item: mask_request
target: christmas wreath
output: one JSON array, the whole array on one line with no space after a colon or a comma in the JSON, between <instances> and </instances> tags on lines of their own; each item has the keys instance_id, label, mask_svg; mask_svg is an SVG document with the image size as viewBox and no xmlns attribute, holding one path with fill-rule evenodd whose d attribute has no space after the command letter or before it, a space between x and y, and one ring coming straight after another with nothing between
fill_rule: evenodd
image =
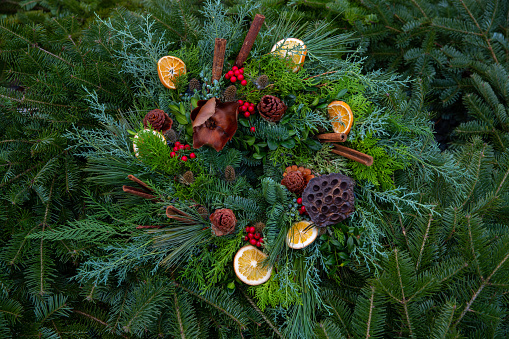
<instances>
[{"instance_id":1,"label":"christmas wreath","mask_svg":"<svg viewBox=\"0 0 509 339\"><path fill-rule=\"evenodd\" d=\"M324 23L309 27L294 25L286 16L270 22L258 13L247 30L223 13L205 11L208 18L203 29L216 35L195 45L182 44L173 50L161 41L146 45L119 22L102 22L122 44L118 57L125 61L121 71L136 76L139 95L135 111L110 114L111 108L101 103L95 92L88 92L87 99L105 130L74 129L69 134L88 161L87 169L93 185L111 188L111 194L99 197L88 191L90 206L95 206L95 215L72 223L73 228L89 228L95 241L113 240L99 253L90 253L88 260L79 268L78 280L94 286L125 282L133 271L142 271L145 276L168 275L176 288L197 297L212 293L235 306L239 295L253 305L274 333L291 337L305 336L313 332L318 318L331 313L327 293L341 283L347 267L376 271L385 254L383 247L388 226L379 210L395 214L431 212L431 206L419 202L416 195L398 184L411 179L416 171L434 171L433 167L419 157L431 135L429 125L423 117L414 117L402 91L406 82L396 75L362 71L362 61L347 49L356 45L347 35L338 34ZM241 331L251 326L249 320L232 317ZM150 18L146 18L145 35L154 40ZM216 25L222 19L239 30ZM240 9L237 20L247 15Z\"/></svg>"}]
</instances>

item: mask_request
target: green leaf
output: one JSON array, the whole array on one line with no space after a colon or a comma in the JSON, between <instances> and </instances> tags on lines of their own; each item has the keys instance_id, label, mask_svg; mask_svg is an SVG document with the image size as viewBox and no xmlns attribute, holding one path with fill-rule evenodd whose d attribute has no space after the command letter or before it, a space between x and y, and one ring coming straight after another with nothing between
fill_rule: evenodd
<instances>
[{"instance_id":1,"label":"green leaf","mask_svg":"<svg viewBox=\"0 0 509 339\"><path fill-rule=\"evenodd\" d=\"M255 136L251 136L247 138L246 139L246 143L250 146L254 145L256 137L255 139Z\"/></svg>"},{"instance_id":2,"label":"green leaf","mask_svg":"<svg viewBox=\"0 0 509 339\"><path fill-rule=\"evenodd\" d=\"M337 100L338 100L344 96L348 91L348 89L344 88L346 89L341 89L343 90L339 91L335 98Z\"/></svg>"},{"instance_id":3,"label":"green leaf","mask_svg":"<svg viewBox=\"0 0 509 339\"><path fill-rule=\"evenodd\" d=\"M242 126L246 127L250 127L249 122L248 120L244 119L240 119L239 121Z\"/></svg>"},{"instance_id":4,"label":"green leaf","mask_svg":"<svg viewBox=\"0 0 509 339\"><path fill-rule=\"evenodd\" d=\"M304 142L310 149L315 151L319 151L322 147L321 143L317 140L307 138L309 139L305 139Z\"/></svg>"},{"instance_id":5,"label":"green leaf","mask_svg":"<svg viewBox=\"0 0 509 339\"><path fill-rule=\"evenodd\" d=\"M295 147L296 143L294 139L290 138L282 142L281 145L286 148L291 149ZM270 149L270 146L269 147Z\"/></svg>"},{"instance_id":6,"label":"green leaf","mask_svg":"<svg viewBox=\"0 0 509 339\"><path fill-rule=\"evenodd\" d=\"M267 142L268 146L270 150L276 150L278 148L278 144L274 141L269 139Z\"/></svg>"},{"instance_id":7,"label":"green leaf","mask_svg":"<svg viewBox=\"0 0 509 339\"><path fill-rule=\"evenodd\" d=\"M178 114L175 114L175 117L178 123L184 125L190 124L189 123L186 117L182 115Z\"/></svg>"}]
</instances>

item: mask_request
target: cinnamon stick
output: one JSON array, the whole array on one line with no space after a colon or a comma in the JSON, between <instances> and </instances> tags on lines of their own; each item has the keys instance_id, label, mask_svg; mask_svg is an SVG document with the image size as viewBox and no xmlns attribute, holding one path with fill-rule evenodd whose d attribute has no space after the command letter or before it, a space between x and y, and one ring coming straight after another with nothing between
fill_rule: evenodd
<instances>
[{"instance_id":1,"label":"cinnamon stick","mask_svg":"<svg viewBox=\"0 0 509 339\"><path fill-rule=\"evenodd\" d=\"M222 75L224 61L226 45L226 39L222 39L216 38L215 41L214 55L213 59L212 76L211 81L217 80L219 81Z\"/></svg>"},{"instance_id":2,"label":"cinnamon stick","mask_svg":"<svg viewBox=\"0 0 509 339\"><path fill-rule=\"evenodd\" d=\"M196 223L189 214L186 213L172 206L168 206L166 210L166 214L168 218L183 222L190 224L194 224Z\"/></svg>"},{"instance_id":3,"label":"cinnamon stick","mask_svg":"<svg viewBox=\"0 0 509 339\"><path fill-rule=\"evenodd\" d=\"M347 135L344 133L323 133L325 134L320 134L315 136L322 142L345 142L347 139Z\"/></svg>"},{"instance_id":4,"label":"cinnamon stick","mask_svg":"<svg viewBox=\"0 0 509 339\"><path fill-rule=\"evenodd\" d=\"M156 228L159 229L165 226L163 225L150 225L142 226L144 225L140 225L135 228L137 229L152 229Z\"/></svg>"},{"instance_id":5,"label":"cinnamon stick","mask_svg":"<svg viewBox=\"0 0 509 339\"><path fill-rule=\"evenodd\" d=\"M332 152L336 154L347 158L354 161L358 162L367 166L371 166L373 163L373 157L363 153L347 147L338 145L337 144L333 144L334 148Z\"/></svg>"},{"instance_id":6,"label":"cinnamon stick","mask_svg":"<svg viewBox=\"0 0 509 339\"><path fill-rule=\"evenodd\" d=\"M143 188L149 191L149 192L153 192L153 189L151 188L145 183L139 179L132 175L128 175L128 179L129 179L135 182Z\"/></svg>"},{"instance_id":7,"label":"cinnamon stick","mask_svg":"<svg viewBox=\"0 0 509 339\"><path fill-rule=\"evenodd\" d=\"M123 184L122 188L124 192L128 193L144 198L156 201L158 200L155 196L147 193L140 189L124 185Z\"/></svg>"},{"instance_id":8,"label":"cinnamon stick","mask_svg":"<svg viewBox=\"0 0 509 339\"><path fill-rule=\"evenodd\" d=\"M246 36L240 51L236 59L235 64L238 68L241 68L246 60L250 52L258 34L260 30L265 19L265 16L257 13L254 19Z\"/></svg>"}]
</instances>

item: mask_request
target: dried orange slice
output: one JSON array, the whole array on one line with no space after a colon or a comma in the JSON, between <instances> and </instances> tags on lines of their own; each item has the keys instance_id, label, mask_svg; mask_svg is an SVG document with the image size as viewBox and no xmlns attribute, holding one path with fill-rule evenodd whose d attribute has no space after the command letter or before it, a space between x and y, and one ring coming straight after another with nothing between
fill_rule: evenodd
<instances>
[{"instance_id":1,"label":"dried orange slice","mask_svg":"<svg viewBox=\"0 0 509 339\"><path fill-rule=\"evenodd\" d=\"M306 47L303 41L293 38L289 38L278 41L272 48L270 52L282 58L290 58L295 65L292 69L293 72L297 72L300 68L304 62L305 57L307 53Z\"/></svg>"},{"instance_id":2,"label":"dried orange slice","mask_svg":"<svg viewBox=\"0 0 509 339\"><path fill-rule=\"evenodd\" d=\"M249 285L258 285L264 283L270 278L272 270L272 266L261 266L262 261L268 256L253 246L248 245L241 248L234 257L234 262L233 264L236 275L241 281Z\"/></svg>"},{"instance_id":3,"label":"dried orange slice","mask_svg":"<svg viewBox=\"0 0 509 339\"><path fill-rule=\"evenodd\" d=\"M303 220L299 222L294 223L290 229L287 234L286 241L287 245L291 248L296 249L301 249L306 247L315 241L318 235L317 227L313 226L311 222Z\"/></svg>"},{"instance_id":4,"label":"dried orange slice","mask_svg":"<svg viewBox=\"0 0 509 339\"><path fill-rule=\"evenodd\" d=\"M170 89L176 89L175 85L173 81L176 76L182 75L186 73L186 66L184 62L180 59L176 57L170 56L165 56L158 60L158 73L160 80L164 86Z\"/></svg>"},{"instance_id":5,"label":"dried orange slice","mask_svg":"<svg viewBox=\"0 0 509 339\"><path fill-rule=\"evenodd\" d=\"M351 109L348 104L342 101L333 101L327 106L329 116L335 133L343 133L347 135L352 127L353 121L353 114Z\"/></svg>"},{"instance_id":6,"label":"dried orange slice","mask_svg":"<svg viewBox=\"0 0 509 339\"><path fill-rule=\"evenodd\" d=\"M166 140L164 136L159 132L154 130L148 129L144 129L136 134L133 139L133 149L137 158L139 158L140 154L139 153L139 148L137 143L142 141L143 139L142 140L138 140L140 137L145 138L147 137L144 134L152 132L153 134L158 136L161 140L162 142L166 143Z\"/></svg>"}]
</instances>

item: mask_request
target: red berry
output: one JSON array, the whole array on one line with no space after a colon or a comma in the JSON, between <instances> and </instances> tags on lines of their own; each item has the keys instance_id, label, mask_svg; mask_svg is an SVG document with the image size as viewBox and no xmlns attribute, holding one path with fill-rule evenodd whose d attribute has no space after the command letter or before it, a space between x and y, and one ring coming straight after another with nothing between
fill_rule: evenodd
<instances>
[{"instance_id":1,"label":"red berry","mask_svg":"<svg viewBox=\"0 0 509 339\"><path fill-rule=\"evenodd\" d=\"M231 82L234 83L238 80L237 79L235 76L232 76L230 79Z\"/></svg>"},{"instance_id":2,"label":"red berry","mask_svg":"<svg viewBox=\"0 0 509 339\"><path fill-rule=\"evenodd\" d=\"M181 143L178 141L176 141L175 144L175 146L179 146Z\"/></svg>"},{"instance_id":3,"label":"red berry","mask_svg":"<svg viewBox=\"0 0 509 339\"><path fill-rule=\"evenodd\" d=\"M171 152L170 155L171 159L172 158L176 156L176 152Z\"/></svg>"},{"instance_id":4,"label":"red berry","mask_svg":"<svg viewBox=\"0 0 509 339\"><path fill-rule=\"evenodd\" d=\"M255 239L251 239L250 242L251 245L256 245L257 241Z\"/></svg>"},{"instance_id":5,"label":"red berry","mask_svg":"<svg viewBox=\"0 0 509 339\"><path fill-rule=\"evenodd\" d=\"M250 227L249 226L245 228L245 232L248 233L250 233Z\"/></svg>"},{"instance_id":6,"label":"red berry","mask_svg":"<svg viewBox=\"0 0 509 339\"><path fill-rule=\"evenodd\" d=\"M251 226L250 229L250 233L254 233L256 231L255 227Z\"/></svg>"},{"instance_id":7,"label":"red berry","mask_svg":"<svg viewBox=\"0 0 509 339\"><path fill-rule=\"evenodd\" d=\"M239 110L242 112L246 110L245 109L244 110L245 106L239 106Z\"/></svg>"},{"instance_id":8,"label":"red berry","mask_svg":"<svg viewBox=\"0 0 509 339\"><path fill-rule=\"evenodd\" d=\"M187 156L182 156L181 160L184 162L186 162L188 160Z\"/></svg>"},{"instance_id":9,"label":"red berry","mask_svg":"<svg viewBox=\"0 0 509 339\"><path fill-rule=\"evenodd\" d=\"M245 236L244 239L244 241L248 241L249 240L248 236Z\"/></svg>"},{"instance_id":10,"label":"red berry","mask_svg":"<svg viewBox=\"0 0 509 339\"><path fill-rule=\"evenodd\" d=\"M228 73L227 73L229 76L230 77L234 75L234 72L232 71L228 71Z\"/></svg>"},{"instance_id":11,"label":"red berry","mask_svg":"<svg viewBox=\"0 0 509 339\"><path fill-rule=\"evenodd\" d=\"M240 74L240 73L237 69L235 72L234 70L234 74L237 78Z\"/></svg>"},{"instance_id":12,"label":"red berry","mask_svg":"<svg viewBox=\"0 0 509 339\"><path fill-rule=\"evenodd\" d=\"M254 235L255 239L259 240L261 238L261 234L259 233L255 233Z\"/></svg>"},{"instance_id":13,"label":"red berry","mask_svg":"<svg viewBox=\"0 0 509 339\"><path fill-rule=\"evenodd\" d=\"M185 148L185 146L181 144L178 146L179 150L184 150Z\"/></svg>"},{"instance_id":14,"label":"red berry","mask_svg":"<svg viewBox=\"0 0 509 339\"><path fill-rule=\"evenodd\" d=\"M250 128L250 131L254 133L255 131L255 127L254 126Z\"/></svg>"},{"instance_id":15,"label":"red berry","mask_svg":"<svg viewBox=\"0 0 509 339\"><path fill-rule=\"evenodd\" d=\"M244 112L244 116L247 118L249 118L250 114L249 112Z\"/></svg>"},{"instance_id":16,"label":"red berry","mask_svg":"<svg viewBox=\"0 0 509 339\"><path fill-rule=\"evenodd\" d=\"M243 103L243 100L238 100L239 105L243 105L244 101Z\"/></svg>"},{"instance_id":17,"label":"red berry","mask_svg":"<svg viewBox=\"0 0 509 339\"><path fill-rule=\"evenodd\" d=\"M228 80L231 76L227 73L225 75L226 80L227 78Z\"/></svg>"},{"instance_id":18,"label":"red berry","mask_svg":"<svg viewBox=\"0 0 509 339\"><path fill-rule=\"evenodd\" d=\"M173 147L173 151L178 152L179 151L179 147L178 146L174 146L176 147Z\"/></svg>"},{"instance_id":19,"label":"red berry","mask_svg":"<svg viewBox=\"0 0 509 339\"><path fill-rule=\"evenodd\" d=\"M253 112L254 110L254 106L249 106L248 108L249 112Z\"/></svg>"},{"instance_id":20,"label":"red berry","mask_svg":"<svg viewBox=\"0 0 509 339\"><path fill-rule=\"evenodd\" d=\"M302 213L306 212L306 209L304 205L302 206L301 206L300 210Z\"/></svg>"},{"instance_id":21,"label":"red berry","mask_svg":"<svg viewBox=\"0 0 509 339\"><path fill-rule=\"evenodd\" d=\"M245 79L241 81L241 85L243 86L247 86L247 82Z\"/></svg>"},{"instance_id":22,"label":"red berry","mask_svg":"<svg viewBox=\"0 0 509 339\"><path fill-rule=\"evenodd\" d=\"M248 237L251 239L255 238L254 237L254 234L252 233L248 233Z\"/></svg>"},{"instance_id":23,"label":"red berry","mask_svg":"<svg viewBox=\"0 0 509 339\"><path fill-rule=\"evenodd\" d=\"M259 242L262 243L264 243L263 237L261 238L260 238Z\"/></svg>"},{"instance_id":24,"label":"red berry","mask_svg":"<svg viewBox=\"0 0 509 339\"><path fill-rule=\"evenodd\" d=\"M238 74L240 75L237 75L238 80L244 80L244 76L242 74Z\"/></svg>"},{"instance_id":25,"label":"red berry","mask_svg":"<svg viewBox=\"0 0 509 339\"><path fill-rule=\"evenodd\" d=\"M194 153L190 153L189 157L192 159L196 158L196 154Z\"/></svg>"},{"instance_id":26,"label":"red berry","mask_svg":"<svg viewBox=\"0 0 509 339\"><path fill-rule=\"evenodd\" d=\"M261 246L261 242L259 240L257 243L256 241L256 246L259 247Z\"/></svg>"},{"instance_id":27,"label":"red berry","mask_svg":"<svg viewBox=\"0 0 509 339\"><path fill-rule=\"evenodd\" d=\"M232 69L234 71L238 70L238 67L237 66L233 66Z\"/></svg>"},{"instance_id":28,"label":"red berry","mask_svg":"<svg viewBox=\"0 0 509 339\"><path fill-rule=\"evenodd\" d=\"M244 69L243 68L239 70L240 75L241 74L244 74Z\"/></svg>"},{"instance_id":29,"label":"red berry","mask_svg":"<svg viewBox=\"0 0 509 339\"><path fill-rule=\"evenodd\" d=\"M302 204L302 198L297 198L297 202L298 204Z\"/></svg>"}]
</instances>

